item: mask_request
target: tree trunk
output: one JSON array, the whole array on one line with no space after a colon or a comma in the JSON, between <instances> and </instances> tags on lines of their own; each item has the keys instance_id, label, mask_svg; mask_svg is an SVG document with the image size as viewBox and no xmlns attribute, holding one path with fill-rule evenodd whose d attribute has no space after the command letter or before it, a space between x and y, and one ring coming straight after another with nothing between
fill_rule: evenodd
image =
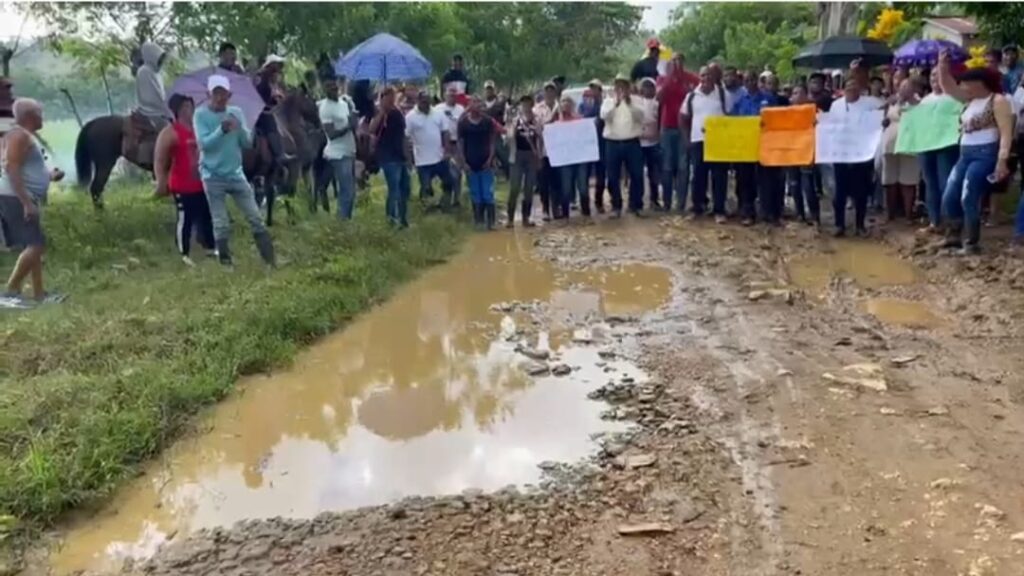
<instances>
[{"instance_id":1,"label":"tree trunk","mask_svg":"<svg viewBox=\"0 0 1024 576\"><path fill-rule=\"evenodd\" d=\"M0 49L0 63L2 63L2 76L9 78L11 74L10 69L10 64L15 52L11 49L5 47Z\"/></svg>"},{"instance_id":2,"label":"tree trunk","mask_svg":"<svg viewBox=\"0 0 1024 576\"><path fill-rule=\"evenodd\" d=\"M75 102L70 92L67 88L60 88L60 92L64 94L68 101L72 111L78 124L81 130L84 124L78 110Z\"/></svg>"},{"instance_id":3,"label":"tree trunk","mask_svg":"<svg viewBox=\"0 0 1024 576\"><path fill-rule=\"evenodd\" d=\"M101 76L105 91L108 108L109 115L114 115L114 110L111 92L110 89L105 69L101 74Z\"/></svg>"}]
</instances>

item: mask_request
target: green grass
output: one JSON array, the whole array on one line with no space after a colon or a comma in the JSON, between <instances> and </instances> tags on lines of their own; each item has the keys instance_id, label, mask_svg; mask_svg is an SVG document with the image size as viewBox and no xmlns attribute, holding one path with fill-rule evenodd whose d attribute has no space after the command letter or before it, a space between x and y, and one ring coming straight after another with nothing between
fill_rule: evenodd
<instances>
[{"instance_id":1,"label":"green grass","mask_svg":"<svg viewBox=\"0 0 1024 576\"><path fill-rule=\"evenodd\" d=\"M303 202L296 202L298 222L286 223L282 215L272 231L279 255L289 263L270 274L260 265L250 234L237 217L232 241L237 270L229 273L210 260L190 270L180 262L173 245L173 207L148 198L147 190L112 187L106 194L107 211L95 214L82 192L59 195L43 214L51 248L46 264L48 287L70 294L68 302L27 312L0 311L0 516L11 515L28 528L50 525L62 512L109 494L118 484L180 434L198 410L225 397L240 376L286 365L298 348L334 330L428 266L444 261L459 248L468 227L448 216L424 216L414 210L411 229L393 232L384 221L380 192L357 207L356 220L341 224L330 215L309 216ZM0 254L4 275L10 270L15 255Z\"/></svg>"}]
</instances>

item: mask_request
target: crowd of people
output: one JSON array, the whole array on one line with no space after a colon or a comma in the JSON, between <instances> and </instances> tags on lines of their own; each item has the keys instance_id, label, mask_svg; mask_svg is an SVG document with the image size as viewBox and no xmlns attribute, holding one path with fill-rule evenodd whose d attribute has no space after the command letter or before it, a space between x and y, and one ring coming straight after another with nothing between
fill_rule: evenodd
<instances>
[{"instance_id":1,"label":"crowd of people","mask_svg":"<svg viewBox=\"0 0 1024 576\"><path fill-rule=\"evenodd\" d=\"M364 81L349 95L347 82L328 66L318 66L322 96L317 105L326 143L323 149L324 180L336 183L339 218L353 218L358 165L371 162L381 171L387 190L386 215L395 228L407 228L412 166L416 173L422 202L434 197L434 180L440 183L439 209L458 207L465 182L476 226L489 230L499 225L494 184L499 173L509 178L505 225L535 226L534 197L540 197L542 220L566 220L576 211L585 219L607 212L619 219L625 210L640 218L646 210L690 212L690 219L709 214L720 224L735 216L743 225L781 223L789 196L799 220L820 227L822 198L831 192L835 235L846 235L847 202L854 204L854 233L866 236L869 209L885 209L889 219L917 220L922 205L926 222L920 233L946 235L944 246L977 253L986 210L992 195L1007 187L1015 164L1012 153L1024 143L1024 68L1015 45L989 56L989 67L955 70L945 53L932 70L894 69L877 78L857 59L846 70L816 72L791 85L783 85L771 69L742 71L713 61L690 72L683 54L677 52L662 68L660 43L654 38L629 75L616 75L609 94L600 79L591 80L576 102L561 76L546 82L538 93L526 93L511 102L488 80L481 95L476 94L459 54L441 80L442 99L417 86L380 86L374 99ZM191 266L191 237L225 265L232 265L226 199L231 196L250 227L259 253L268 266L275 265L274 246L242 167L242 154L255 140L242 110L231 103L231 76L240 72L233 44L220 45L217 70L209 76L206 100L200 105L185 94L166 96L160 74L166 53L154 44L145 43L137 76L138 110L159 129L153 158L157 194L173 196L177 209L176 242L183 261ZM877 161L781 168L755 163L710 162L705 154L705 123L714 116L759 116L763 109L808 104L829 115L881 109L884 129ZM42 288L42 263L45 241L39 216L50 183L64 174L48 167L37 134L43 123L42 106L30 99L13 99L10 80L0 79L0 120L5 122L3 174L0 178L0 215L6 244L23 248L6 287L5 301L23 301L23 284L32 278L32 301L61 300ZM900 117L912 107L939 98L963 103L959 144L913 156L895 152ZM545 130L555 122L593 121L598 144L597 160L554 167L545 146ZM271 110L283 101L283 58L271 54L257 72L256 87L266 106L256 122L256 130L266 135L275 162L287 161ZM1016 241L1024 241L1024 201L1016 218ZM730 214L729 189L735 190L735 212Z\"/></svg>"}]
</instances>

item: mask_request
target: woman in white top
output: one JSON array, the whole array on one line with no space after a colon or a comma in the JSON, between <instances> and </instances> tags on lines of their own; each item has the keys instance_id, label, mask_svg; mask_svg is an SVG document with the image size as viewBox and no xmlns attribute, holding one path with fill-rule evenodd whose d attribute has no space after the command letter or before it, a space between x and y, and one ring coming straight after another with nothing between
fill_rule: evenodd
<instances>
[{"instance_id":1,"label":"woman in white top","mask_svg":"<svg viewBox=\"0 0 1024 576\"><path fill-rule=\"evenodd\" d=\"M920 231L923 233L935 234L940 231L942 199L946 183L953 168L959 158L959 143L948 147L929 151L919 154L919 161L925 185L925 204L929 222L928 226ZM940 84L938 68L934 68L930 75L931 93L922 99L922 103L943 99L954 100L951 96L944 93Z\"/></svg>"},{"instance_id":2,"label":"woman in white top","mask_svg":"<svg viewBox=\"0 0 1024 576\"><path fill-rule=\"evenodd\" d=\"M980 206L982 196L992 183L1006 179L1009 174L1008 161L1013 139L1013 114L1009 100L999 93L1000 78L987 69L970 69L960 76L958 85L950 72L948 54L944 52L939 59L939 81L944 92L967 105L961 116L961 135L960 158L951 173L943 195L943 213L949 223L945 247L962 247L962 252L968 254L977 253L979 249L981 221ZM966 228L966 242L960 238Z\"/></svg>"},{"instance_id":3,"label":"woman in white top","mask_svg":"<svg viewBox=\"0 0 1024 576\"><path fill-rule=\"evenodd\" d=\"M648 77L640 80L640 105L644 115L640 140L650 196L650 204L652 209L656 211L663 211L659 195L661 156L658 103L655 98L656 92L656 83L654 79Z\"/></svg>"},{"instance_id":4,"label":"woman in white top","mask_svg":"<svg viewBox=\"0 0 1024 576\"><path fill-rule=\"evenodd\" d=\"M916 76L909 78L904 78L898 85L896 98L887 105L885 113L885 128L882 141L883 149L881 183L884 188L888 220L895 220L900 210L908 221L912 219L918 184L921 178L920 164L916 155L906 154L899 154L895 152L900 117L905 110L919 103L924 94L926 86L922 77Z\"/></svg>"}]
</instances>

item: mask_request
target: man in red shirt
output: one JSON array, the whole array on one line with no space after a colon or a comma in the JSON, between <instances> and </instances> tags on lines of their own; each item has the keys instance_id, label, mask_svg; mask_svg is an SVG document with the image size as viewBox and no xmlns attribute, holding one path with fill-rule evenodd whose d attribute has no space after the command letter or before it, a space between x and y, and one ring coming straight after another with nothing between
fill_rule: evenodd
<instances>
[{"instance_id":1,"label":"man in red shirt","mask_svg":"<svg viewBox=\"0 0 1024 576\"><path fill-rule=\"evenodd\" d=\"M675 53L667 66L666 74L658 79L656 98L659 104L660 142L662 154L662 204L666 210L672 210L673 186L678 176L678 185L679 197L684 204L688 193L690 172L687 153L689 142L689 127L681 125L681 107L686 95L692 91L699 83L699 76L685 70L685 59L683 53ZM680 211L685 210L685 205L680 205Z\"/></svg>"}]
</instances>

